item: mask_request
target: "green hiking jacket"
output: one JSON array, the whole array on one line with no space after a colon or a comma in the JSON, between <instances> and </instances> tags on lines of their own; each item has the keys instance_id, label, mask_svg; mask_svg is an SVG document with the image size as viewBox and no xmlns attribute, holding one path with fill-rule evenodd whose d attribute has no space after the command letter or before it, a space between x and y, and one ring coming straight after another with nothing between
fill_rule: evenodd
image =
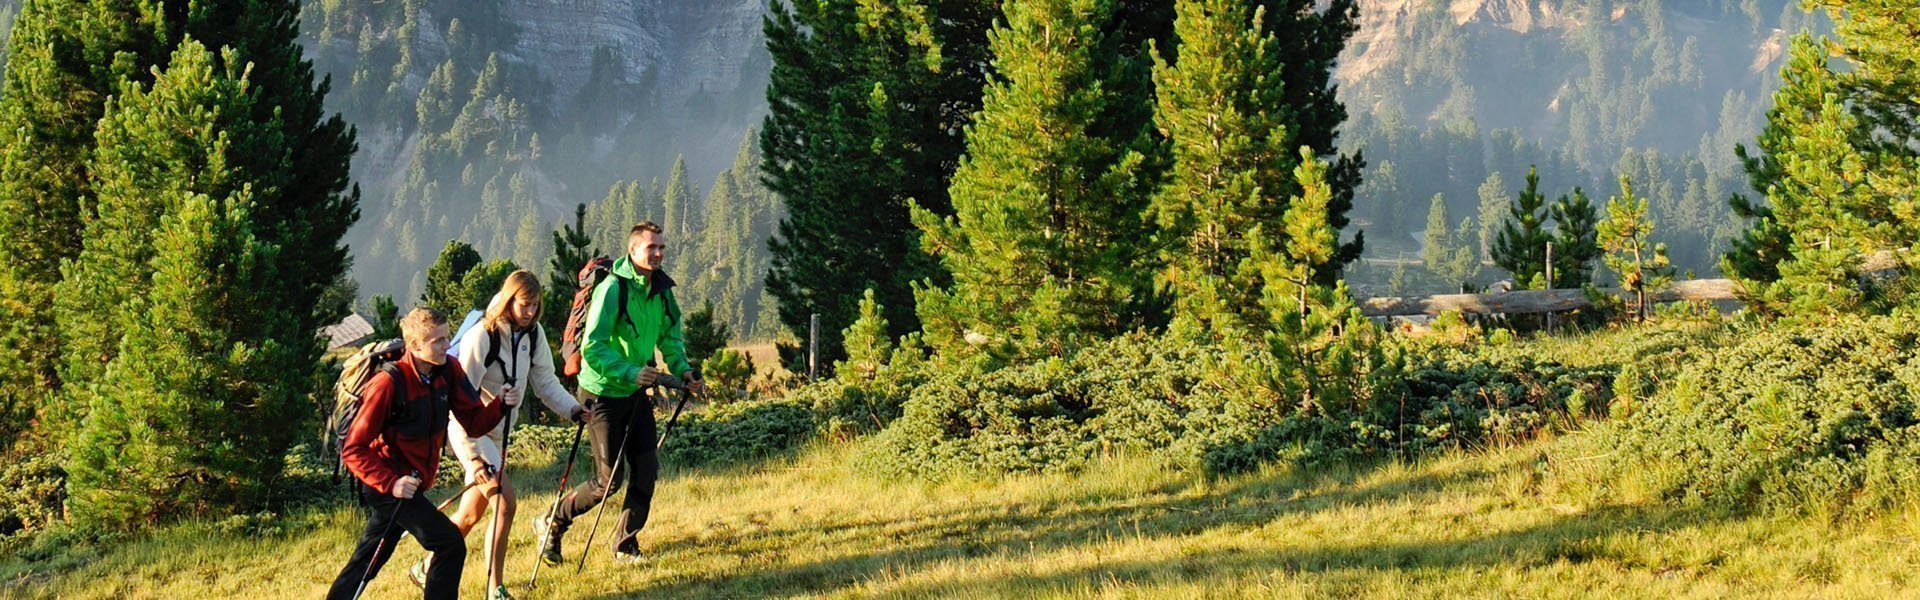
<instances>
[{"instance_id":1,"label":"green hiking jacket","mask_svg":"<svg viewBox=\"0 0 1920 600\"><path fill-rule=\"evenodd\" d=\"M616 259L610 273L594 290L583 336L582 355L583 365L579 378L580 387L600 397L626 397L639 390L636 380L641 369L653 358L657 347L671 374L684 375L692 369L685 352L679 308L672 292L673 281L662 272L651 278L640 277L626 256ZM615 286L627 285L627 319L620 320L618 306L619 291Z\"/></svg>"}]
</instances>

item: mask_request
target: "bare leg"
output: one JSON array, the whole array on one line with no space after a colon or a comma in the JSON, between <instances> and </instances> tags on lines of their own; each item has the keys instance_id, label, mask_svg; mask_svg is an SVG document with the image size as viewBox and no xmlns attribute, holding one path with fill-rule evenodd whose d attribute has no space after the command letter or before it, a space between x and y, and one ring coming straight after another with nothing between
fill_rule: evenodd
<instances>
[{"instance_id":1,"label":"bare leg","mask_svg":"<svg viewBox=\"0 0 1920 600\"><path fill-rule=\"evenodd\" d=\"M489 498L493 485L477 485L464 492L457 509L450 519L459 530L463 536L469 534L472 530L487 513L490 505Z\"/></svg>"},{"instance_id":2,"label":"bare leg","mask_svg":"<svg viewBox=\"0 0 1920 600\"><path fill-rule=\"evenodd\" d=\"M477 485L466 490L463 494L455 513L449 519L464 539L487 513L490 502L489 494L496 488L492 485ZM431 562L431 552L427 558Z\"/></svg>"},{"instance_id":3,"label":"bare leg","mask_svg":"<svg viewBox=\"0 0 1920 600\"><path fill-rule=\"evenodd\" d=\"M500 493L496 499L499 506L489 524L486 545L490 589L504 585L504 565L508 539L516 508L516 494L509 480L502 478L499 482Z\"/></svg>"}]
</instances>

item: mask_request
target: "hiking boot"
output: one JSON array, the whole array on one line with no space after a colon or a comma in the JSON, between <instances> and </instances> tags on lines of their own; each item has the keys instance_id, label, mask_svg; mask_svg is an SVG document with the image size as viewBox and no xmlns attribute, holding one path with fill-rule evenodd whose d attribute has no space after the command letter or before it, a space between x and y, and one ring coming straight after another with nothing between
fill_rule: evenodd
<instances>
[{"instance_id":1,"label":"hiking boot","mask_svg":"<svg viewBox=\"0 0 1920 600\"><path fill-rule=\"evenodd\" d=\"M423 589L427 578L427 573L430 565L431 555L424 557L408 569L408 576L414 585Z\"/></svg>"},{"instance_id":2,"label":"hiking boot","mask_svg":"<svg viewBox=\"0 0 1920 600\"><path fill-rule=\"evenodd\" d=\"M534 525L538 545L540 549L540 559L549 566L558 566L565 560L562 551L562 536L564 532L564 528L553 522L552 518L538 519Z\"/></svg>"},{"instance_id":3,"label":"hiking boot","mask_svg":"<svg viewBox=\"0 0 1920 600\"><path fill-rule=\"evenodd\" d=\"M500 585L491 590L487 597L490 600L515 600L508 591L506 585Z\"/></svg>"}]
</instances>

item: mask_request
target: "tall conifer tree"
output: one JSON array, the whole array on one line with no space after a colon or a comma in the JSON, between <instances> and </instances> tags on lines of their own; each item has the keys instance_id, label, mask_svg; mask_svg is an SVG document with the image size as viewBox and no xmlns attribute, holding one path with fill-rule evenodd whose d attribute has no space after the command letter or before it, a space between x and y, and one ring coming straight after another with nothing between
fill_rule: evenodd
<instances>
[{"instance_id":1,"label":"tall conifer tree","mask_svg":"<svg viewBox=\"0 0 1920 600\"><path fill-rule=\"evenodd\" d=\"M1334 130L1345 117L1338 103L1320 102L1321 94L1331 97L1328 74L1351 26L1351 3L1343 2L1317 13L1310 2L1245 3L1222 0L1184 0L1175 4L1179 62L1175 64L1163 53L1155 58L1157 128L1169 138L1173 165L1166 184L1154 198L1153 210L1164 236L1173 238L1163 253L1168 265L1162 281L1176 293L1178 312L1203 322L1229 316L1233 321L1264 323L1255 271L1241 266L1249 252L1244 231L1258 223L1277 223L1286 209L1286 199L1300 190L1292 175L1302 144L1330 156ZM1328 209L1333 226L1343 226L1357 178L1345 177L1347 169L1357 173L1359 161L1342 157L1335 169L1339 188ZM1323 277L1335 276L1346 259L1345 248L1331 256ZM1272 34L1276 26L1295 36L1283 42Z\"/></svg>"},{"instance_id":2,"label":"tall conifer tree","mask_svg":"<svg viewBox=\"0 0 1920 600\"><path fill-rule=\"evenodd\" d=\"M1524 188L1509 207L1509 214L1493 240L1492 253L1494 262L1514 276L1514 283L1520 287L1551 287L1544 278L1546 244L1551 241L1551 232L1546 228L1548 215L1545 196L1538 191L1539 178L1536 170L1530 167Z\"/></svg>"},{"instance_id":3,"label":"tall conifer tree","mask_svg":"<svg viewBox=\"0 0 1920 600\"><path fill-rule=\"evenodd\" d=\"M955 280L951 291L925 290L921 318L952 321L941 329L963 331L1017 351L1060 353L1085 336L1114 334L1144 323L1135 308L1144 303L1147 286L1138 267L1145 249L1142 216L1146 200L1138 182L1144 156L1134 149L1138 136L1110 130L1109 115L1121 82L1108 79L1125 70L1099 68L1112 62L1099 54L1112 51L1105 31L1115 15L1113 3L1100 0L1050 0L1006 3L1006 23L989 34L997 77L988 86L982 110L968 130L968 151L954 177L951 192L955 215L944 219L932 210L917 208L912 216L924 234L923 247L940 258Z\"/></svg>"},{"instance_id":4,"label":"tall conifer tree","mask_svg":"<svg viewBox=\"0 0 1920 600\"><path fill-rule=\"evenodd\" d=\"M49 417L42 427L65 428L75 412L59 404L61 348L53 304L62 262L78 256L92 184L88 166L94 147L94 127L103 114L106 98L116 93L123 82L150 81L149 67L161 61L169 49L146 16L158 15L160 2L92 3L73 0L36 0L23 3L11 31L4 88L0 93L0 238L8 241L0 246L0 389L1 403L42 408Z\"/></svg>"},{"instance_id":5,"label":"tall conifer tree","mask_svg":"<svg viewBox=\"0 0 1920 600\"><path fill-rule=\"evenodd\" d=\"M298 3L288 0L249 0L214 4L175 2L88 3L47 1L33 3L23 14L0 111L0 182L0 234L13 241L0 259L0 309L9 325L0 335L0 368L12 377L0 383L0 394L39 393L37 404L51 409L50 427L59 428L64 417L84 413L86 400L62 405L59 390L87 390L118 343L114 331L102 340L78 340L87 332L67 329L69 323L100 323L102 315L55 307L56 283L67 276L61 262L79 258L99 213L93 183L106 179L95 171L95 124L104 113L105 98L151 81L181 40L189 38L231 51L210 53L214 64L246 73L253 100L244 121L262 126L257 139L234 135L232 166L253 183L250 231L263 242L279 247L269 279L261 282L298 321L301 333L280 341L316 360L321 349L310 333L347 310L338 297L323 293L346 268L347 254L338 241L357 216L357 193L348 190L349 159L355 148L351 131L338 116L327 116L321 106L329 84L316 78L297 40ZM107 289L106 296L67 304L91 310L110 305L125 292ZM251 144L279 145L284 152L244 156ZM79 343L89 355L77 358L61 356L61 349ZM67 382L65 370L82 379Z\"/></svg>"},{"instance_id":6,"label":"tall conifer tree","mask_svg":"<svg viewBox=\"0 0 1920 600\"><path fill-rule=\"evenodd\" d=\"M285 310L277 264L282 248L253 234L255 190L269 190L248 160L269 160L288 151L269 123L248 122L261 95L250 89L233 49L221 60L189 38L151 90L132 88L108 108L97 135L101 145L94 157L102 218L88 228L86 256L106 245L141 246L141 256L100 257L143 264L147 270L126 275L144 283L139 291L94 314L109 322L117 347L86 396L91 402L69 465L75 516L85 522L124 527L181 515L198 515L258 501L283 464L282 455L296 433L286 426L305 410L313 341L299 314ZM134 214L149 219L138 223L119 222ZM101 288L79 288L77 294L101 293Z\"/></svg>"},{"instance_id":7,"label":"tall conifer tree","mask_svg":"<svg viewBox=\"0 0 1920 600\"><path fill-rule=\"evenodd\" d=\"M909 220L908 199L939 215L950 214L949 180L965 147L964 130L980 107L982 86L989 71L986 33L999 13L996 0L905 0L894 2L825 1L792 3L774 0L764 28L774 63L767 92L770 110L759 137L766 187L779 197L784 210L770 245L771 261L765 288L776 300L781 324L804 336L811 314L821 316L821 347L837 356L840 332L855 319L863 292L871 286L895 337L918 328L910 282L931 278L942 284L936 260L919 251L918 232Z\"/></svg>"},{"instance_id":8,"label":"tall conifer tree","mask_svg":"<svg viewBox=\"0 0 1920 600\"><path fill-rule=\"evenodd\" d=\"M1752 153L1744 146L1737 148L1753 188L1765 197L1764 204L1737 195L1732 202L1735 213L1752 221L1726 256L1726 269L1742 280L1754 305L1769 312L1826 313L1850 310L1867 298L1858 291L1858 270L1864 256L1880 250L1911 246L1920 235L1912 189L1920 184L1920 85L1911 76L1920 63L1920 51L1911 48L1910 33L1920 25L1920 14L1884 3L1829 0L1816 3L1834 12L1839 40L1798 35L1791 45L1782 87L1774 94L1774 107ZM1844 73L1830 68L1828 59L1837 53L1850 65Z\"/></svg>"}]
</instances>

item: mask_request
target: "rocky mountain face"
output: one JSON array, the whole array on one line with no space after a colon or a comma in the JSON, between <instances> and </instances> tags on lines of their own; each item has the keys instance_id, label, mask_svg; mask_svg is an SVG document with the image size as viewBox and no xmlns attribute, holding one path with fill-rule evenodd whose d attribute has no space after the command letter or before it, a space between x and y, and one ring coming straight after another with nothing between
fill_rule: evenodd
<instances>
[{"instance_id":1,"label":"rocky mountain face","mask_svg":"<svg viewBox=\"0 0 1920 600\"><path fill-rule=\"evenodd\" d=\"M1756 132L1768 95L1776 84L1787 34L1813 22L1790 1L1722 0L1657 1L1641 0L1361 0L1361 29L1350 42L1336 74L1349 110L1363 118L1390 114L1414 124L1474 123L1480 130L1513 129L1532 139L1573 146L1592 167L1610 163L1624 148L1655 148L1671 153L1703 152L1703 136L1712 137L1710 153L1718 155L1729 134Z\"/></svg>"}]
</instances>

